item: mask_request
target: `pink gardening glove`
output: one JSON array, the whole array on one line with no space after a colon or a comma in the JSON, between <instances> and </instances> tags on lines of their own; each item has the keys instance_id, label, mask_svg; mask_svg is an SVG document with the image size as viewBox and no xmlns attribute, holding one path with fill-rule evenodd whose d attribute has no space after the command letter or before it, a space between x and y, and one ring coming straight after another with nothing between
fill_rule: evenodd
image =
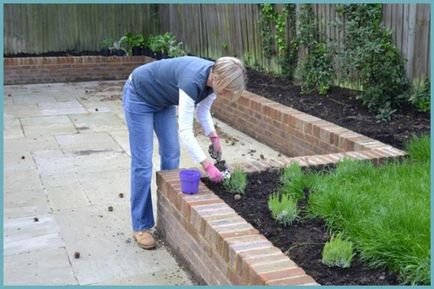
<instances>
[{"instance_id":1,"label":"pink gardening glove","mask_svg":"<svg viewBox=\"0 0 434 289\"><path fill-rule=\"evenodd\" d=\"M213 182L217 183L223 181L224 177L222 173L210 162L206 164L204 168L212 182Z\"/></svg>"},{"instance_id":2,"label":"pink gardening glove","mask_svg":"<svg viewBox=\"0 0 434 289\"><path fill-rule=\"evenodd\" d=\"M214 151L217 155L221 156L222 152L222 148L220 142L220 138L217 136L214 136L210 137L210 139L214 149Z\"/></svg>"}]
</instances>

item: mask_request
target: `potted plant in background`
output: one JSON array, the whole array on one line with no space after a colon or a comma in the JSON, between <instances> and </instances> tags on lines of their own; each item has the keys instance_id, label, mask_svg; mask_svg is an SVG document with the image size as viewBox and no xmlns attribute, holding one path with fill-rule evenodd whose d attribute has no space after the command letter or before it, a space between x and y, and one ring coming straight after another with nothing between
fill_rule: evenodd
<instances>
[{"instance_id":1,"label":"potted plant in background","mask_svg":"<svg viewBox=\"0 0 434 289\"><path fill-rule=\"evenodd\" d=\"M112 43L114 44L109 48L111 53L111 55L122 56L128 55L128 54L127 50L122 46L126 44L125 43L127 38L126 36L122 36L120 39Z\"/></svg>"},{"instance_id":2,"label":"potted plant in background","mask_svg":"<svg viewBox=\"0 0 434 289\"><path fill-rule=\"evenodd\" d=\"M126 50L127 48L128 54L129 55L134 55L132 56L140 55L144 55L144 50L146 43L145 38L142 34L138 34L134 35L130 32L128 32L125 36Z\"/></svg>"},{"instance_id":3,"label":"potted plant in background","mask_svg":"<svg viewBox=\"0 0 434 289\"><path fill-rule=\"evenodd\" d=\"M143 34L139 34L134 37L134 39L132 49L132 55L144 55L144 50L146 43L145 36L144 38Z\"/></svg>"},{"instance_id":4,"label":"potted plant in background","mask_svg":"<svg viewBox=\"0 0 434 289\"><path fill-rule=\"evenodd\" d=\"M113 43L113 40L111 39L103 39L101 42L101 47L100 51L101 55L106 56L110 56L111 54L110 48Z\"/></svg>"},{"instance_id":5,"label":"potted plant in background","mask_svg":"<svg viewBox=\"0 0 434 289\"><path fill-rule=\"evenodd\" d=\"M161 35L157 35L149 37L148 42L148 48L153 51L150 56L156 58L157 60L159 59L171 57L176 57L181 56L186 54L183 48L183 43L181 42L177 43L176 38L173 34L167 32L167 33Z\"/></svg>"},{"instance_id":6,"label":"potted plant in background","mask_svg":"<svg viewBox=\"0 0 434 289\"><path fill-rule=\"evenodd\" d=\"M148 45L151 51L151 57L152 57L158 60L162 58L162 53L164 50L164 43L162 35L154 35L156 36L151 36L148 40Z\"/></svg>"}]
</instances>

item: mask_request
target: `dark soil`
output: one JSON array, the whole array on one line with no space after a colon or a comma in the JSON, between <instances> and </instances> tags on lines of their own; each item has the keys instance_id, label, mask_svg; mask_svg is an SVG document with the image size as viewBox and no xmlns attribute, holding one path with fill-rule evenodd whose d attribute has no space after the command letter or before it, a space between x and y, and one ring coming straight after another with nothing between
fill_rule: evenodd
<instances>
[{"instance_id":1,"label":"dark soil","mask_svg":"<svg viewBox=\"0 0 434 289\"><path fill-rule=\"evenodd\" d=\"M321 285L398 285L398 276L384 269L371 269L355 255L350 268L327 267L321 263L321 255L324 244L330 239L325 223L320 219L309 219L301 212L302 218L286 228L279 225L272 218L267 203L268 196L274 192L279 185L279 173L266 171L259 173L248 174L248 183L245 194L240 200L235 200L234 195L226 191L221 184L213 184L206 178L201 179L205 184L248 222L257 229L271 242L285 253L297 264L301 267ZM298 204L301 210L304 206L305 201Z\"/></svg>"},{"instance_id":2,"label":"dark soil","mask_svg":"<svg viewBox=\"0 0 434 289\"><path fill-rule=\"evenodd\" d=\"M421 113L414 109L410 104L400 107L393 115L389 122L381 122L376 118L376 114L370 111L362 105L361 101L356 99L357 91L336 87L332 87L327 95L322 96L317 93L313 93L305 95L301 95L299 86L287 80L264 73L253 70L248 70L248 77L247 90L298 110L315 116L374 139L401 149L405 148L405 143L414 135L430 134L430 117L429 113Z\"/></svg>"}]
</instances>

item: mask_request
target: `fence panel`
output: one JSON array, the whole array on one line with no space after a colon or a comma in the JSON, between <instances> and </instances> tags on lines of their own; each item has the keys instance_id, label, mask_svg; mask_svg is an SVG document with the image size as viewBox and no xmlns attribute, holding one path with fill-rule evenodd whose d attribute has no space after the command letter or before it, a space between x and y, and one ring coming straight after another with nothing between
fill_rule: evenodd
<instances>
[{"instance_id":1,"label":"fence panel","mask_svg":"<svg viewBox=\"0 0 434 289\"><path fill-rule=\"evenodd\" d=\"M260 23L260 10L258 4L202 4L198 5L170 4L177 9L168 9L171 13L163 17L171 19L169 27L165 23L163 26L176 35L180 41L184 41L187 48L191 53L210 58L217 58L223 55L232 55L241 58L251 66L258 66L275 72L279 69L275 58L269 59L263 56ZM393 39L403 57L407 59L406 70L410 79L424 78L430 75L430 4L385 4L383 10L383 21L385 26L392 30ZM318 28L321 33L321 37L329 43L335 43L338 50L343 48L345 34L328 24L337 17L336 4L314 4L313 9L317 18ZM192 28L191 23L196 17L200 20L198 25ZM340 60L336 59L335 67L339 68ZM288 39L293 36L288 34ZM174 10L176 10L176 16L174 16Z\"/></svg>"},{"instance_id":2,"label":"fence panel","mask_svg":"<svg viewBox=\"0 0 434 289\"><path fill-rule=\"evenodd\" d=\"M159 31L158 24L154 16L157 5L142 4L138 5L125 4L10 4L4 4L4 54L31 53L38 53L73 50L84 51L98 51L101 47L101 41L110 38L116 41L127 32L149 34Z\"/></svg>"}]
</instances>

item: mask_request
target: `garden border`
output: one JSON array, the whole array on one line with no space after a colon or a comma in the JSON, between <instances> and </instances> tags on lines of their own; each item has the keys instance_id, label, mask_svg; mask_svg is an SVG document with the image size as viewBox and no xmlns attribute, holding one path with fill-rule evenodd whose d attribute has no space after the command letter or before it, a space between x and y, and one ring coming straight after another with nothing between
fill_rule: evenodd
<instances>
[{"instance_id":1,"label":"garden border","mask_svg":"<svg viewBox=\"0 0 434 289\"><path fill-rule=\"evenodd\" d=\"M62 57L6 57L4 60L4 85L23 84L61 82L91 81L96 80L110 80L127 79L129 74L137 67L145 63L153 61L155 59L145 56L111 56L107 57L103 56L66 56Z\"/></svg>"},{"instance_id":2,"label":"garden border","mask_svg":"<svg viewBox=\"0 0 434 289\"><path fill-rule=\"evenodd\" d=\"M159 232L171 248L177 258L181 260L201 284L216 285L318 285L314 279L277 248L201 182L199 188L199 193L195 195L182 194L179 178L179 170L157 172L158 217L157 226ZM294 162L298 163L301 167L319 167L333 165L345 158L371 161L377 165L388 159L399 159L405 156L405 152L370 138L246 91L236 103L230 103L224 99L217 100L213 107L216 116L221 120L284 153L300 156L268 159L235 164L230 164L232 168L239 167L248 173L262 171L268 169L280 169Z\"/></svg>"}]
</instances>

